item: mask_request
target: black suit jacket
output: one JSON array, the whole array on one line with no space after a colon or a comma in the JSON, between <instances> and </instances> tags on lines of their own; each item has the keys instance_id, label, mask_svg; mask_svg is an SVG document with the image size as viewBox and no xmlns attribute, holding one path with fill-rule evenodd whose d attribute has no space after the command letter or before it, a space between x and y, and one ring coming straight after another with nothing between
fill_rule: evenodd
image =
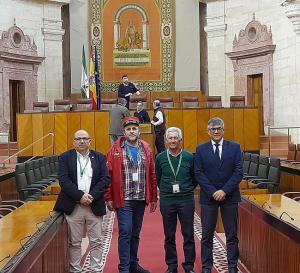
<instances>
[{"instance_id":1,"label":"black suit jacket","mask_svg":"<svg viewBox=\"0 0 300 273\"><path fill-rule=\"evenodd\" d=\"M74 209L76 204L79 204L80 200L84 193L84 192L78 189L77 176L77 155L76 150L73 149L64 153L60 155L59 162L59 168L58 177L61 190L54 208L54 210L66 213L68 215L72 213ZM105 204L103 196L105 191L108 187L110 183L110 177L108 171L106 167L106 161L105 156L101 154L90 149L89 155L91 162L91 166L93 170L93 174L89 194L93 195L94 201L90 204L92 212L97 216L105 215L106 211Z\"/></svg>"}]
</instances>

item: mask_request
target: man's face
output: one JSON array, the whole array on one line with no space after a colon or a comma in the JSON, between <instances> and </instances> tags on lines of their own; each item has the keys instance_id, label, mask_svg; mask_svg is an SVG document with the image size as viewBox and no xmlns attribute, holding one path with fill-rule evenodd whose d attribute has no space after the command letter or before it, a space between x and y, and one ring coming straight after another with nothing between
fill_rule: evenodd
<instances>
[{"instance_id":1,"label":"man's face","mask_svg":"<svg viewBox=\"0 0 300 273\"><path fill-rule=\"evenodd\" d=\"M167 148L174 150L179 149L182 147L182 138L181 140L176 132L170 132L166 137L165 141Z\"/></svg>"},{"instance_id":2,"label":"man's face","mask_svg":"<svg viewBox=\"0 0 300 273\"><path fill-rule=\"evenodd\" d=\"M138 112L142 110L143 110L143 104L141 103L137 103L137 110Z\"/></svg>"},{"instance_id":3,"label":"man's face","mask_svg":"<svg viewBox=\"0 0 300 273\"><path fill-rule=\"evenodd\" d=\"M80 153L86 153L89 149L90 143L90 139L88 133L82 130L79 131L75 133L73 143L75 150L79 152Z\"/></svg>"},{"instance_id":4,"label":"man's face","mask_svg":"<svg viewBox=\"0 0 300 273\"><path fill-rule=\"evenodd\" d=\"M129 124L131 125L127 125L124 129L124 133L125 137L128 142L133 142L137 141L137 140L139 137L139 126L138 126L134 124Z\"/></svg>"},{"instance_id":5,"label":"man's face","mask_svg":"<svg viewBox=\"0 0 300 273\"><path fill-rule=\"evenodd\" d=\"M123 83L128 83L128 77L123 77L122 79Z\"/></svg>"},{"instance_id":6,"label":"man's face","mask_svg":"<svg viewBox=\"0 0 300 273\"><path fill-rule=\"evenodd\" d=\"M218 143L223 137L224 133L224 128L220 125L216 125L212 126L212 127L208 129L208 133L212 140Z\"/></svg>"}]
</instances>

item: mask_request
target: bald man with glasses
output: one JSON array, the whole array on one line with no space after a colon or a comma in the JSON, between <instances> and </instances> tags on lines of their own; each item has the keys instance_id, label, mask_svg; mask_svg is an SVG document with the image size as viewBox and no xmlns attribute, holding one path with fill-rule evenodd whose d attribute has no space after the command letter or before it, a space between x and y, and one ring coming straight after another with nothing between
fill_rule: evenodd
<instances>
[{"instance_id":1,"label":"bald man with glasses","mask_svg":"<svg viewBox=\"0 0 300 273\"><path fill-rule=\"evenodd\" d=\"M243 176L241 149L239 144L224 140L224 121L216 116L208 121L208 133L211 139L207 142L198 146L196 150L194 161L194 172L195 178L201 188L200 200L201 206L201 220L202 228L201 251L202 273L210 273L213 265L213 240L218 214L218 210L220 207L226 238L228 269L228 273L238 273L237 264L239 256L237 231L238 213L238 204L241 200L239 188L239 184Z\"/></svg>"},{"instance_id":2,"label":"bald man with glasses","mask_svg":"<svg viewBox=\"0 0 300 273\"><path fill-rule=\"evenodd\" d=\"M79 130L74 135L73 145L74 149L68 151L60 155L58 177L61 190L54 208L54 210L59 211L64 213L69 227L69 248L70 266L69 271L73 273L82 272L80 264L81 258L81 245L83 234L83 227L86 222L91 251L90 256L91 273L101 272L101 264L102 256L101 247L102 219L106 212L104 198L104 194L110 183L110 179L108 171L106 167L106 161L104 155L89 149L91 140L89 134L84 130Z\"/></svg>"}]
</instances>

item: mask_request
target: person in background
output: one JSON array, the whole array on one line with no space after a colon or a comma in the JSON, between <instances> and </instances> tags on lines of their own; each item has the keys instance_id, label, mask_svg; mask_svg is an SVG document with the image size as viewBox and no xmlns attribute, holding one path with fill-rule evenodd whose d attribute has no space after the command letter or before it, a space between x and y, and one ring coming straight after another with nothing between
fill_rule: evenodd
<instances>
[{"instance_id":1,"label":"person in background","mask_svg":"<svg viewBox=\"0 0 300 273\"><path fill-rule=\"evenodd\" d=\"M158 155L161 152L165 151L164 136L166 128L165 124L166 124L165 114L164 111L161 106L159 100L154 100L153 102L154 114L153 119L151 122L151 123L154 127L155 137L155 144L157 151Z\"/></svg>"},{"instance_id":2,"label":"person in background","mask_svg":"<svg viewBox=\"0 0 300 273\"><path fill-rule=\"evenodd\" d=\"M130 116L129 110L125 107L126 103L127 103L126 99L122 98L118 98L118 101L114 108L110 109L109 114L109 134L111 139L111 143L112 145L116 142L119 137L124 135L124 131L122 121L124 117L126 117Z\"/></svg>"},{"instance_id":3,"label":"person in background","mask_svg":"<svg viewBox=\"0 0 300 273\"><path fill-rule=\"evenodd\" d=\"M92 272L102 272L101 264L102 260L101 242L102 224L103 217L106 213L106 209L104 199L104 193L107 189L110 183L110 177L106 165L106 161L104 155L89 149L90 143L90 138L89 133L83 130L75 132L73 144L75 148L60 155L59 160L59 166L58 179L61 187L61 191L54 207L55 211L63 212L67 221L69 230L69 252L70 272L74 273L83 272L80 265L81 257L81 245L83 234L83 228L85 223L87 226L87 230L90 246L90 263Z\"/></svg>"},{"instance_id":4,"label":"person in background","mask_svg":"<svg viewBox=\"0 0 300 273\"><path fill-rule=\"evenodd\" d=\"M134 116L139 118L139 122L142 123L148 123L150 122L150 118L148 112L144 109L143 102L139 101L137 104L137 110L134 114Z\"/></svg>"},{"instance_id":5,"label":"person in background","mask_svg":"<svg viewBox=\"0 0 300 273\"><path fill-rule=\"evenodd\" d=\"M124 132L124 136L118 139L110 149L107 155L107 164L112 183L105 195L105 199L109 210L115 210L117 215L119 232L118 241L119 266L118 267L120 273L148 273L150 272L140 266L138 256L138 250L140 238L140 233L142 226L145 208L148 204L150 208L150 213L154 212L156 208L157 198L157 188L153 155L148 143L139 139L140 134L139 127L139 120L135 117L127 117L123 119Z\"/></svg>"},{"instance_id":6,"label":"person in background","mask_svg":"<svg viewBox=\"0 0 300 273\"><path fill-rule=\"evenodd\" d=\"M226 237L228 268L229 273L238 273L237 264L239 255L237 231L238 225L238 204L241 200L239 188L239 184L243 177L242 156L240 145L236 143L224 140L224 121L216 116L208 121L208 133L211 139L207 142L197 147L194 162L194 168L195 178L200 186L201 190L200 196L202 233L201 246L202 273L210 273L213 265L213 240L218 214L218 210L220 209Z\"/></svg>"},{"instance_id":7,"label":"person in background","mask_svg":"<svg viewBox=\"0 0 300 273\"><path fill-rule=\"evenodd\" d=\"M121 98L125 98L127 102L125 106L126 106L127 109L129 109L129 104L130 96L134 94L139 95L140 95L140 93L138 89L133 83L129 82L128 77L126 74L122 76L122 83L119 85L118 90L118 97Z\"/></svg>"},{"instance_id":8,"label":"person in background","mask_svg":"<svg viewBox=\"0 0 300 273\"><path fill-rule=\"evenodd\" d=\"M194 174L193 155L182 149L182 132L179 128L171 127L166 130L165 139L167 150L157 155L155 164L156 170L157 184L159 188L160 202L160 210L162 215L165 238L164 244L165 252L165 261L168 267L166 273L177 273L178 261L175 237L178 217L181 227L181 232L183 236L183 247L185 260L182 265L186 273L194 273L195 252L194 229L194 189L196 185L194 178Z\"/></svg>"}]
</instances>

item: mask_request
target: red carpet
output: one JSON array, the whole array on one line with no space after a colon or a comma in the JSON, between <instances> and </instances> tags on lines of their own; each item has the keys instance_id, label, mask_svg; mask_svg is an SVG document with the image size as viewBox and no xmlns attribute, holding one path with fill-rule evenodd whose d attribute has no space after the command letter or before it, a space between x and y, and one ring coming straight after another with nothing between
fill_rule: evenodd
<instances>
[{"instance_id":1,"label":"red carpet","mask_svg":"<svg viewBox=\"0 0 300 273\"><path fill-rule=\"evenodd\" d=\"M167 267L164 261L164 249L163 245L164 239L162 221L159 209L154 213L150 214L147 207L144 218L144 221L141 234L141 239L139 249L139 262L143 267L147 269L152 273L162 273L166 271ZM105 262L103 273L118 273L118 244L117 246L118 236L117 220L116 217L113 226L112 238L110 242L110 237L107 233L104 237L109 241L104 244L106 247L107 257L104 252L104 264ZM227 272L226 252L218 237L214 238L214 258L215 266L212 271L212 273L223 273ZM200 259L200 241L199 239L201 235L199 217L196 216L195 221L195 233L196 253L195 272L197 273L201 272ZM181 265L183 261L182 236L178 227L176 239L177 243L178 261L179 265L178 267L179 273L185 273ZM85 270L82 272L89 273L88 266L89 258L88 256L83 260ZM239 265L240 272L246 273L247 272L242 265Z\"/></svg>"}]
</instances>

